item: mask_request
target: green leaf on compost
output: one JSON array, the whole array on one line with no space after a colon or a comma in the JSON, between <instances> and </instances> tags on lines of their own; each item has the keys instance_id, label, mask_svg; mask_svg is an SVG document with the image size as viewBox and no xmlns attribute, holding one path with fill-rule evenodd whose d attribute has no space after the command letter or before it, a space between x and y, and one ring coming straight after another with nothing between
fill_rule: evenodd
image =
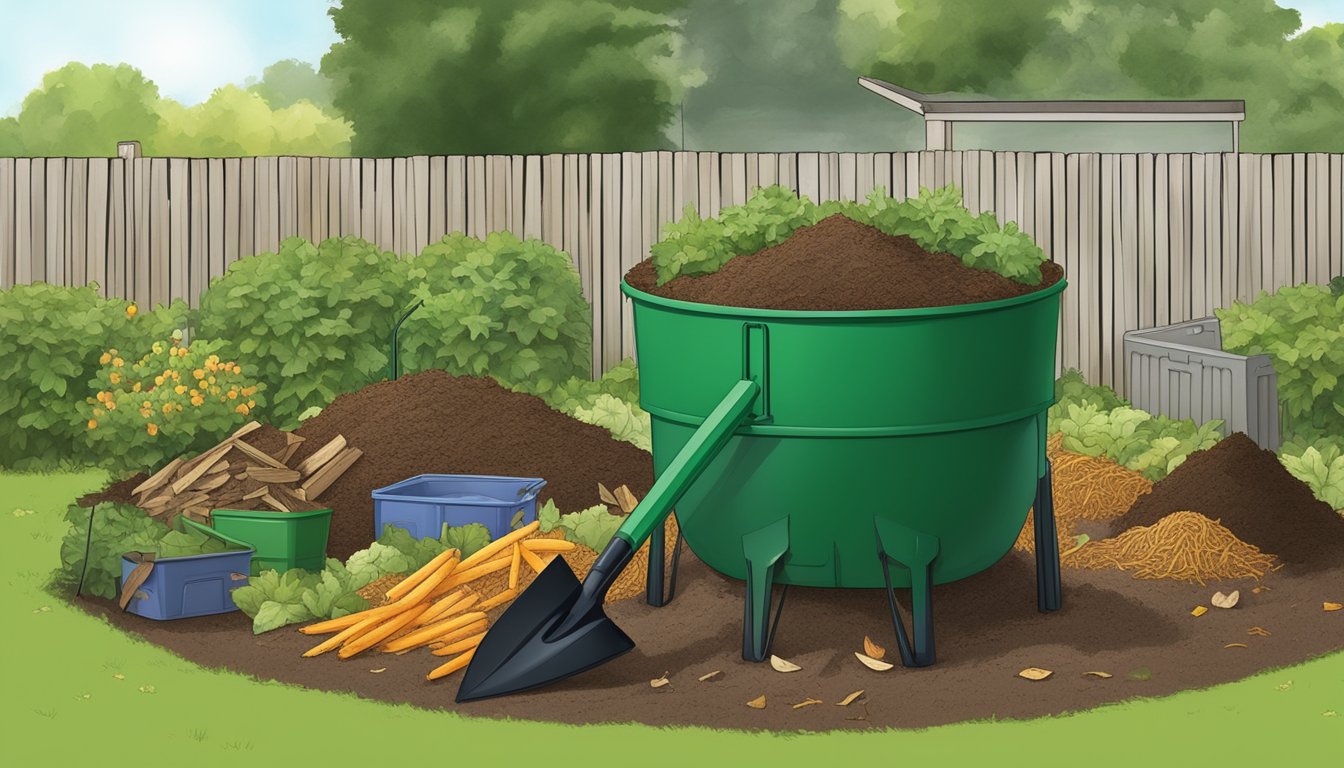
<instances>
[{"instance_id":1,"label":"green leaf on compost","mask_svg":"<svg viewBox=\"0 0 1344 768\"><path fill-rule=\"evenodd\" d=\"M385 575L395 573L408 573L412 571L410 559L395 547L375 542L367 549L358 551L348 559L345 566L352 576L354 584L361 588Z\"/></svg>"},{"instance_id":2,"label":"green leaf on compost","mask_svg":"<svg viewBox=\"0 0 1344 768\"><path fill-rule=\"evenodd\" d=\"M443 549L454 548L460 550L462 558L466 558L488 545L491 540L490 532L487 527L479 523L472 523L463 526L445 527L440 539Z\"/></svg>"},{"instance_id":3,"label":"green leaf on compost","mask_svg":"<svg viewBox=\"0 0 1344 768\"><path fill-rule=\"evenodd\" d=\"M291 624L311 620L315 616L302 604L288 604L269 600L262 603L253 621L253 634L261 634Z\"/></svg>"},{"instance_id":4,"label":"green leaf on compost","mask_svg":"<svg viewBox=\"0 0 1344 768\"><path fill-rule=\"evenodd\" d=\"M561 514L553 500L547 499L538 511L539 531L542 533L549 533L554 530L559 526L561 519Z\"/></svg>"},{"instance_id":5,"label":"green leaf on compost","mask_svg":"<svg viewBox=\"0 0 1344 768\"><path fill-rule=\"evenodd\" d=\"M566 539L599 552L603 549L624 521L624 517L611 514L605 505L597 505L578 512L562 515L558 525L563 531Z\"/></svg>"}]
</instances>

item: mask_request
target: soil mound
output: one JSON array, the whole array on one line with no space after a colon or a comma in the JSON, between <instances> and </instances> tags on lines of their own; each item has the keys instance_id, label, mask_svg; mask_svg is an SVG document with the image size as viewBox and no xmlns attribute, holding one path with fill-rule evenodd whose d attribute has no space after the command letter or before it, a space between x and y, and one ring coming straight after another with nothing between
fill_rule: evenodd
<instances>
[{"instance_id":1,"label":"soil mound","mask_svg":"<svg viewBox=\"0 0 1344 768\"><path fill-rule=\"evenodd\" d=\"M599 503L598 482L614 488L624 483L641 498L654 482L651 456L632 445L614 440L607 430L575 420L548 407L540 398L508 391L490 379L457 377L441 371L428 372L381 383L339 397L296 432L307 439L296 456L299 461L340 434L364 455L321 496L319 502L333 508L328 554L342 559L368 546L374 537L372 491L422 473L458 473L532 476L547 479L538 502L551 498L563 512L576 511Z\"/></svg>"},{"instance_id":2,"label":"soil mound","mask_svg":"<svg viewBox=\"0 0 1344 768\"><path fill-rule=\"evenodd\" d=\"M1153 525L1134 527L1114 538L1085 545L1069 558L1071 565L1084 568L1116 568L1133 573L1136 579L1168 579L1205 584L1206 580L1260 578L1277 566L1274 556L1260 551L1257 547L1242 541L1218 522L1196 512L1180 511L1164 517Z\"/></svg>"},{"instance_id":3,"label":"soil mound","mask_svg":"<svg viewBox=\"0 0 1344 768\"><path fill-rule=\"evenodd\" d=\"M966 267L955 255L927 252L909 237L889 235L837 213L813 225L798 229L786 241L753 254L737 256L712 275L678 277L659 287L652 261L643 261L628 272L625 279L636 289L668 298L711 304L753 308L812 311L863 310L948 306L1016 297L1048 287L1064 277L1062 267L1050 262L1043 264L1041 285L1025 286L990 271Z\"/></svg>"},{"instance_id":4,"label":"soil mound","mask_svg":"<svg viewBox=\"0 0 1344 768\"><path fill-rule=\"evenodd\" d=\"M1114 535L1136 526L1150 526L1174 512L1191 510L1219 520L1235 536L1279 557L1283 562L1297 566L1336 565L1344 561L1344 519L1326 504L1316 499L1307 486L1292 476L1269 450L1262 450L1245 434L1235 433L1208 449L1195 453L1136 502L1127 513L1112 523Z\"/></svg>"}]
</instances>

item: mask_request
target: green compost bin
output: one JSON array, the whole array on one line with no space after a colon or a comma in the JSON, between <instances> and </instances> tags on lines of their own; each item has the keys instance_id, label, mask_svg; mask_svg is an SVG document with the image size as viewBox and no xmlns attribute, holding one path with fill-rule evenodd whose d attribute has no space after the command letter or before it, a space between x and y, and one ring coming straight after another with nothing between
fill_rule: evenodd
<instances>
[{"instance_id":1,"label":"green compost bin","mask_svg":"<svg viewBox=\"0 0 1344 768\"><path fill-rule=\"evenodd\" d=\"M309 511L293 512L234 510L224 509L211 511L211 526L222 534L247 543L256 550L252 558L252 575L271 568L281 573L294 568L320 572L325 566L327 544L332 510L328 508Z\"/></svg>"},{"instance_id":2,"label":"green compost bin","mask_svg":"<svg viewBox=\"0 0 1344 768\"><path fill-rule=\"evenodd\" d=\"M957 306L865 311L795 311L739 308L682 301L651 295L623 282L622 290L633 302L642 407L651 414L653 463L659 476L734 385L745 378L761 386L749 414L675 505L685 542L702 561L729 577L748 579L751 541L774 540L783 553L771 568L771 582L816 587L884 587L879 529L905 531L937 552L925 577L940 584L968 577L993 565L1012 547L1048 467L1045 454L1047 408L1053 403L1057 325L1064 279L1020 297ZM892 571L893 586L911 586L910 569Z\"/></svg>"}]
</instances>

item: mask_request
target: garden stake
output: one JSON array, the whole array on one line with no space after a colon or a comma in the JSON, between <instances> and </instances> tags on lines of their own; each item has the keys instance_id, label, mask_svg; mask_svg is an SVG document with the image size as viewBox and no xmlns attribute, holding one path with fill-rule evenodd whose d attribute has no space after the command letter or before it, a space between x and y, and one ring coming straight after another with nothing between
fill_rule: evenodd
<instances>
[{"instance_id":1,"label":"garden stake","mask_svg":"<svg viewBox=\"0 0 1344 768\"><path fill-rule=\"evenodd\" d=\"M417 301L406 310L394 326L391 334L389 364L389 380L396 380L399 376L398 335L401 326L423 303L423 299Z\"/></svg>"}]
</instances>

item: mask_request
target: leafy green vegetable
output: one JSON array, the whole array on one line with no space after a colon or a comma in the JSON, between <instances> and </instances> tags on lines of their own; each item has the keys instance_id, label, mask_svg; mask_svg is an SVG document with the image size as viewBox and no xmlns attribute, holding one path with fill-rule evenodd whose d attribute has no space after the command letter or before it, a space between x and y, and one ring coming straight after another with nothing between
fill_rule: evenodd
<instances>
[{"instance_id":1,"label":"leafy green vegetable","mask_svg":"<svg viewBox=\"0 0 1344 768\"><path fill-rule=\"evenodd\" d=\"M308 610L302 602L296 603L284 603L269 600L262 603L257 613L253 618L253 628L254 634L261 634L290 624L302 622L314 618L313 614Z\"/></svg>"},{"instance_id":2,"label":"leafy green vegetable","mask_svg":"<svg viewBox=\"0 0 1344 768\"><path fill-rule=\"evenodd\" d=\"M538 511L539 531L542 533L549 533L556 529L560 524L561 518L561 514L553 500L547 499Z\"/></svg>"},{"instance_id":3,"label":"leafy green vegetable","mask_svg":"<svg viewBox=\"0 0 1344 768\"><path fill-rule=\"evenodd\" d=\"M347 560L346 566L356 584L362 587L390 573L409 573L413 571L411 558L393 546L375 542L369 548L355 553Z\"/></svg>"},{"instance_id":4,"label":"leafy green vegetable","mask_svg":"<svg viewBox=\"0 0 1344 768\"><path fill-rule=\"evenodd\" d=\"M1151 481L1158 481L1182 463L1190 453L1212 447L1220 438L1221 420L1213 420L1197 427L1192 420L1176 420L1165 417L1156 417L1144 411L1127 406L1119 406L1108 410L1082 397L1083 402L1061 402L1064 409L1052 422L1050 431L1064 434L1063 448L1068 451L1093 456L1105 456L1128 468L1141 473Z\"/></svg>"},{"instance_id":5,"label":"leafy green vegetable","mask_svg":"<svg viewBox=\"0 0 1344 768\"><path fill-rule=\"evenodd\" d=\"M235 604L246 614L252 617L254 634L260 634L290 624L314 619L317 615L305 604L304 595L321 583L322 577L320 573L310 573L302 569L293 569L281 574L270 568L249 579L248 584L233 590L232 595Z\"/></svg>"},{"instance_id":6,"label":"leafy green vegetable","mask_svg":"<svg viewBox=\"0 0 1344 768\"><path fill-rule=\"evenodd\" d=\"M1300 440L1284 442L1280 450L1279 460L1291 474L1309 486L1317 498L1337 510L1344 510L1344 436L1322 437L1310 443Z\"/></svg>"},{"instance_id":7,"label":"leafy green vegetable","mask_svg":"<svg viewBox=\"0 0 1344 768\"><path fill-rule=\"evenodd\" d=\"M460 550L463 558L468 557L489 544L491 540L489 528L476 522L468 525L451 527L445 525L439 541L443 548L455 548Z\"/></svg>"},{"instance_id":8,"label":"leafy green vegetable","mask_svg":"<svg viewBox=\"0 0 1344 768\"><path fill-rule=\"evenodd\" d=\"M633 360L628 358L610 369L596 382L587 376L571 378L551 392L543 394L543 398L552 408L571 415L579 408L591 408L598 397L605 394L635 405L639 403L639 381L638 370Z\"/></svg>"},{"instance_id":9,"label":"leafy green vegetable","mask_svg":"<svg viewBox=\"0 0 1344 768\"><path fill-rule=\"evenodd\" d=\"M419 569L448 548L437 540L432 538L417 540L406 529L388 524L384 526L382 534L377 541L378 544L394 548L407 558L406 572L412 572Z\"/></svg>"},{"instance_id":10,"label":"leafy green vegetable","mask_svg":"<svg viewBox=\"0 0 1344 768\"><path fill-rule=\"evenodd\" d=\"M564 533L566 539L594 550L600 553L624 521L625 517L611 514L605 505L597 505L578 512L566 514L561 516L558 526Z\"/></svg>"},{"instance_id":11,"label":"leafy green vegetable","mask_svg":"<svg viewBox=\"0 0 1344 768\"><path fill-rule=\"evenodd\" d=\"M302 593L301 600L305 608L316 618L334 618L366 609L369 603L357 594L354 578L339 560L328 559L326 569L320 573L321 580L311 588Z\"/></svg>"},{"instance_id":12,"label":"leafy green vegetable","mask_svg":"<svg viewBox=\"0 0 1344 768\"><path fill-rule=\"evenodd\" d=\"M144 511L131 505L104 503L91 509L70 504L64 517L71 526L61 543L61 575L70 583L77 584L85 565L85 545L89 541L88 566L83 589L86 593L109 599L116 597L118 580L122 572L122 554L133 551L156 552L160 542L171 531L164 524L152 518ZM93 516L91 540L89 530L91 512Z\"/></svg>"},{"instance_id":13,"label":"leafy green vegetable","mask_svg":"<svg viewBox=\"0 0 1344 768\"><path fill-rule=\"evenodd\" d=\"M651 451L651 423L649 414L635 405L607 394L601 394L596 397L591 407L581 407L576 409L572 415L578 420L605 428L617 439L630 443L645 451Z\"/></svg>"},{"instance_id":14,"label":"leafy green vegetable","mask_svg":"<svg viewBox=\"0 0 1344 768\"><path fill-rule=\"evenodd\" d=\"M222 540L195 529L189 529L184 531L173 530L168 533L160 541L157 548L159 558L181 557L219 553L238 549Z\"/></svg>"}]
</instances>

